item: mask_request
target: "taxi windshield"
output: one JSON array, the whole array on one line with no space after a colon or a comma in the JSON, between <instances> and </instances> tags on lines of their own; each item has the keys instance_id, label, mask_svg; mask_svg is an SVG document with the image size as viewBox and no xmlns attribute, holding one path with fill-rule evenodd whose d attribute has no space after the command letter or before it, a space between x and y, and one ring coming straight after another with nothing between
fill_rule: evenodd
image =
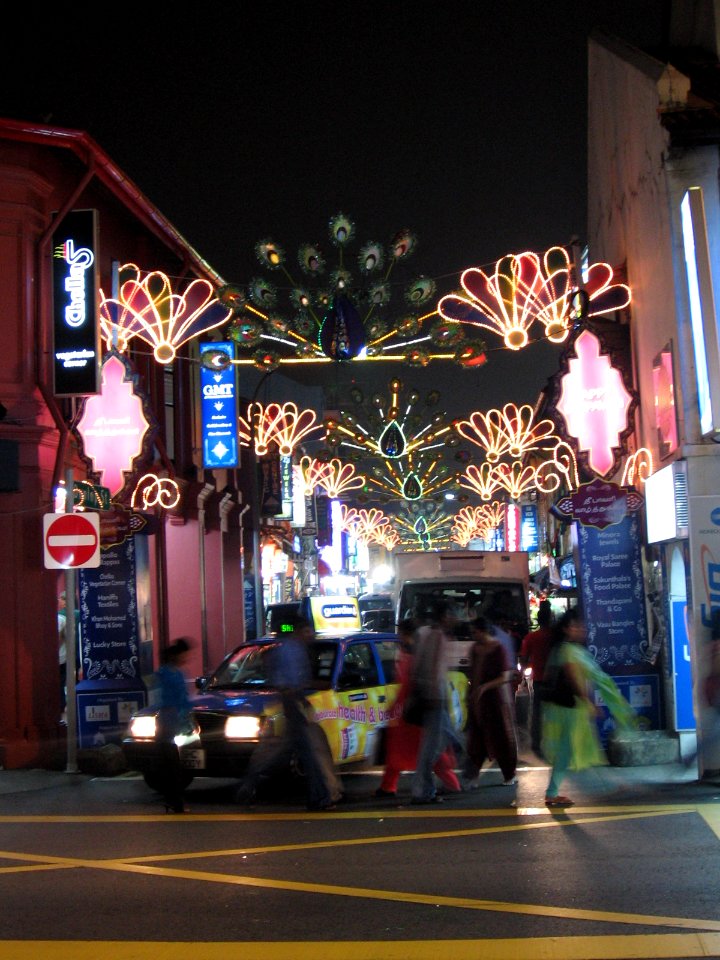
<instances>
[{"instance_id":1,"label":"taxi windshield","mask_svg":"<svg viewBox=\"0 0 720 960\"><path fill-rule=\"evenodd\" d=\"M236 650L215 672L208 683L208 688L239 689L243 688L262 689L271 689L270 668L271 652L278 646L277 642L263 644L246 644ZM326 682L332 679L334 665L338 649L336 644L325 641L315 641L308 645L313 679Z\"/></svg>"}]
</instances>

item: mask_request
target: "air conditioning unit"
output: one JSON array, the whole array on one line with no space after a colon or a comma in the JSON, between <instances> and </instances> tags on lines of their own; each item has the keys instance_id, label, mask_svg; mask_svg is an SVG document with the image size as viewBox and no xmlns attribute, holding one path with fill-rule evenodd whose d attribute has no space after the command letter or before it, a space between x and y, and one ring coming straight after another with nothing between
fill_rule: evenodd
<instances>
[{"instance_id":1,"label":"air conditioning unit","mask_svg":"<svg viewBox=\"0 0 720 960\"><path fill-rule=\"evenodd\" d=\"M653 474L647 479L644 489L648 543L688 538L689 512L687 486L687 466L685 460L677 460Z\"/></svg>"}]
</instances>

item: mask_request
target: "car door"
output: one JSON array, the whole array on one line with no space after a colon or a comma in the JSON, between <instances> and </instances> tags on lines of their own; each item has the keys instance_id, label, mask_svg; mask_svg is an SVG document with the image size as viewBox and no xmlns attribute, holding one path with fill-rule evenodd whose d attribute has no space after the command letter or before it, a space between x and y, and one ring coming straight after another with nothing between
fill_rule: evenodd
<instances>
[{"instance_id":1,"label":"car door","mask_svg":"<svg viewBox=\"0 0 720 960\"><path fill-rule=\"evenodd\" d=\"M381 682L381 674L374 644L371 640L358 639L348 643L344 650L336 683L337 711L338 718L335 741L331 746L337 763L341 763L361 760L373 757L378 728L382 723L380 715L387 699L386 687Z\"/></svg>"}]
</instances>

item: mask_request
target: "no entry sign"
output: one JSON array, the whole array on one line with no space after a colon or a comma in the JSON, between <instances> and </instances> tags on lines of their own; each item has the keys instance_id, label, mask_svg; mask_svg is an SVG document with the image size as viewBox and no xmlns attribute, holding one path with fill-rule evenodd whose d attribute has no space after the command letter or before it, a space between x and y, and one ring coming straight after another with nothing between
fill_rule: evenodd
<instances>
[{"instance_id":1,"label":"no entry sign","mask_svg":"<svg viewBox=\"0 0 720 960\"><path fill-rule=\"evenodd\" d=\"M99 517L97 513L62 513L58 514L46 514L43 519L44 533L44 547L45 569L62 569L88 567L98 567L101 561L100 550Z\"/></svg>"}]
</instances>

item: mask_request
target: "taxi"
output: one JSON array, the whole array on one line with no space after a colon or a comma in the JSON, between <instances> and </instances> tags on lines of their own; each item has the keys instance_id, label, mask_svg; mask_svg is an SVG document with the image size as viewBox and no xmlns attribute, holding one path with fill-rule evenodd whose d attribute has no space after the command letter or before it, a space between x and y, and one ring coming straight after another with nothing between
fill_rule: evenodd
<instances>
[{"instance_id":1,"label":"taxi","mask_svg":"<svg viewBox=\"0 0 720 960\"><path fill-rule=\"evenodd\" d=\"M326 737L333 760L340 769L350 764L378 764L384 760L384 730L394 717L398 685L395 681L395 665L400 643L396 634L361 631L315 637L308 645L315 686L306 692L314 717ZM283 719L280 697L269 681L269 655L279 641L275 636L241 644L231 652L211 675L197 680L198 694L191 701L193 731L176 738L188 784L194 776L213 777L241 777L258 742L282 735ZM155 713L150 706L133 716L122 745L128 765L142 774L150 787L161 790L159 750L155 734ZM451 716L458 731L463 728L466 678L462 673L449 675Z\"/></svg>"}]
</instances>

